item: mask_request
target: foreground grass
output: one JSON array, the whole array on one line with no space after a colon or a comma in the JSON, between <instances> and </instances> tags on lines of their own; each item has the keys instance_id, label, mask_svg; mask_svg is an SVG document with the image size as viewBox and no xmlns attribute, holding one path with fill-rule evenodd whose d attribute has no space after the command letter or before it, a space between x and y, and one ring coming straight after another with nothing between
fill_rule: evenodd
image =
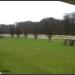
<instances>
[{"instance_id":1,"label":"foreground grass","mask_svg":"<svg viewBox=\"0 0 75 75\"><path fill-rule=\"evenodd\" d=\"M54 73L75 73L75 47L65 46L63 44L63 40L52 40L50 44L48 41L49 40L40 39L36 41L33 39L29 39L19 38L21 39L13 38L2 38L4 39L0 39L0 70L7 70L11 71L6 73L15 74L19 74L34 73L51 73L49 74Z\"/></svg>"}]
</instances>

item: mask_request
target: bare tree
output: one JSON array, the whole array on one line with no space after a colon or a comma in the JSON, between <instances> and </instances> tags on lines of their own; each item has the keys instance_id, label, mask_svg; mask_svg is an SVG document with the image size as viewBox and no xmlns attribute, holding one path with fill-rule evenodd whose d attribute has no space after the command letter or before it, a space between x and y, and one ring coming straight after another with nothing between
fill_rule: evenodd
<instances>
[{"instance_id":1,"label":"bare tree","mask_svg":"<svg viewBox=\"0 0 75 75\"><path fill-rule=\"evenodd\" d=\"M33 22L32 25L32 30L35 40L37 40L39 32L39 22Z\"/></svg>"},{"instance_id":2,"label":"bare tree","mask_svg":"<svg viewBox=\"0 0 75 75\"><path fill-rule=\"evenodd\" d=\"M15 25L14 24L10 24L9 26L8 24L9 30L9 34L12 36L10 37L14 37L15 31L16 33L15 29Z\"/></svg>"},{"instance_id":3,"label":"bare tree","mask_svg":"<svg viewBox=\"0 0 75 75\"><path fill-rule=\"evenodd\" d=\"M40 23L42 24L42 28L43 32L42 30L43 34L46 34L49 40L50 43L51 39L54 29L54 18L45 18L41 20Z\"/></svg>"}]
</instances>

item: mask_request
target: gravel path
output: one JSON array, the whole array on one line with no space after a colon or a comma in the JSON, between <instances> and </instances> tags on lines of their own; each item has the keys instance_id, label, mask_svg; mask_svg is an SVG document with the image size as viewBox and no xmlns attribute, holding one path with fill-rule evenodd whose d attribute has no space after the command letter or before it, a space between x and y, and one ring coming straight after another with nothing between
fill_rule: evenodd
<instances>
[{"instance_id":1,"label":"gravel path","mask_svg":"<svg viewBox=\"0 0 75 75\"><path fill-rule=\"evenodd\" d=\"M60 35L60 38L59 35L54 35L53 34L52 39L57 39L70 38L75 38L75 36L68 36ZM39 35L38 38L44 39L48 39L49 38L45 35ZM8 34L1 34L1 36L8 37L12 37ZM33 38L35 37L31 34L28 34L28 38ZM22 35L20 35L20 37L25 37ZM16 35L15 36L16 38Z\"/></svg>"}]
</instances>

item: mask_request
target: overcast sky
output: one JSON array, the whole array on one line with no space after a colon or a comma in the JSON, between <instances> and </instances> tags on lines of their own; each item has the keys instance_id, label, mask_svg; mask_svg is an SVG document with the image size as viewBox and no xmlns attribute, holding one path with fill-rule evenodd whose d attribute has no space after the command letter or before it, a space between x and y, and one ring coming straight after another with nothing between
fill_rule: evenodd
<instances>
[{"instance_id":1,"label":"overcast sky","mask_svg":"<svg viewBox=\"0 0 75 75\"><path fill-rule=\"evenodd\" d=\"M12 24L16 22L23 21L30 21L28 20L33 21L39 21L44 18L48 17L52 17L60 19L62 19L65 13L70 13L75 11L75 5L73 5L59 1L0 1L0 24Z\"/></svg>"}]
</instances>

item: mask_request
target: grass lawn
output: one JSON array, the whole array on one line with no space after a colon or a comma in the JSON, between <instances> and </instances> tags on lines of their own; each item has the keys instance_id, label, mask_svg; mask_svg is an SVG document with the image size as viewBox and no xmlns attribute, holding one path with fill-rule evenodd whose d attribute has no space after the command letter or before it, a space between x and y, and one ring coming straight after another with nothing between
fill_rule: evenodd
<instances>
[{"instance_id":1,"label":"grass lawn","mask_svg":"<svg viewBox=\"0 0 75 75\"><path fill-rule=\"evenodd\" d=\"M49 40L43 39L39 39L36 41L33 39L31 39L27 38L29 39L21 38L20 39L14 38L0 38L0 70L8 70L11 72L7 72L5 73L12 74L22 74L31 73L29 74L34 73L45 73L43 74L47 73L51 74L55 73L54 74L60 73L64 74L65 73L75 73L75 45L74 47L68 46L64 46L63 44L63 40L55 40L53 39L50 44L48 41Z\"/></svg>"}]
</instances>

